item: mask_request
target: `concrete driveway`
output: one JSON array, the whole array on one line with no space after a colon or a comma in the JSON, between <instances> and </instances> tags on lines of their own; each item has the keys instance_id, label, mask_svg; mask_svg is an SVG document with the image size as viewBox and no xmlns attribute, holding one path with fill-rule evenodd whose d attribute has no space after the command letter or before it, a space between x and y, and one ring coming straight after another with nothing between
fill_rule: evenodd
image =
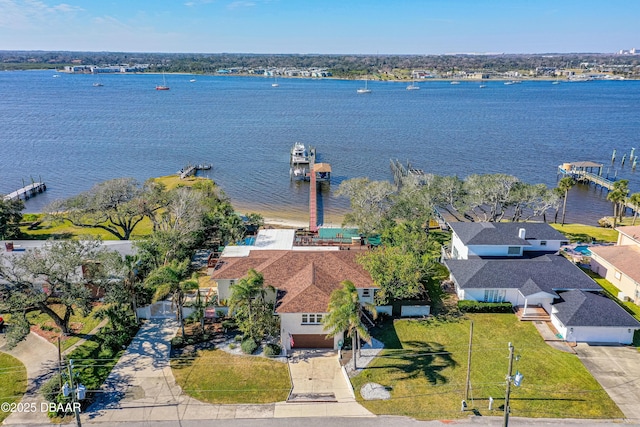
<instances>
[{"instance_id":1,"label":"concrete driveway","mask_svg":"<svg viewBox=\"0 0 640 427\"><path fill-rule=\"evenodd\" d=\"M640 423L640 352L633 347L617 346L602 346L580 343L574 349L582 362L621 410L627 419L635 423Z\"/></svg>"},{"instance_id":2,"label":"concrete driveway","mask_svg":"<svg viewBox=\"0 0 640 427\"><path fill-rule=\"evenodd\" d=\"M35 404L37 409L35 412L14 412L4 420L4 425L23 425L50 424L47 413L39 411L44 400L43 396L39 392L42 385L48 381L58 367L58 361L57 348L49 342L32 332L12 350L7 350L5 346L5 340L4 336L0 337L0 350L9 354L15 357L25 365L27 372L28 382L26 392L20 402L28 405Z\"/></svg>"},{"instance_id":3,"label":"concrete driveway","mask_svg":"<svg viewBox=\"0 0 640 427\"><path fill-rule=\"evenodd\" d=\"M288 402L275 403L274 417L327 416L368 417L374 416L356 401L351 386L342 370L338 359L337 352L325 350L299 350L294 353L289 361L289 367L293 388Z\"/></svg>"}]
</instances>

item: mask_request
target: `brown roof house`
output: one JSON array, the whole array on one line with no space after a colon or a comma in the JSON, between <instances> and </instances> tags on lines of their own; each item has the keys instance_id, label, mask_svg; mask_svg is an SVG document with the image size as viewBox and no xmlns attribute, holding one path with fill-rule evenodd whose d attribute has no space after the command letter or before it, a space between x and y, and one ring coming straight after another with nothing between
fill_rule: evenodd
<instances>
[{"instance_id":1,"label":"brown roof house","mask_svg":"<svg viewBox=\"0 0 640 427\"><path fill-rule=\"evenodd\" d=\"M263 274L265 284L276 287L276 313L281 319L281 339L283 348L330 348L337 349L342 336L326 339L327 332L322 325L322 320L325 315L331 293L341 287L340 283L345 280L351 280L358 290L361 301L372 303L376 286L371 277L356 261L356 253L350 251L250 250L245 256L222 257L212 274L212 278L217 284L219 300L228 300L231 294L230 287L247 274L248 270L252 268Z\"/></svg>"},{"instance_id":2,"label":"brown roof house","mask_svg":"<svg viewBox=\"0 0 640 427\"><path fill-rule=\"evenodd\" d=\"M629 300L640 305L640 226L624 226L616 229L619 233L617 244L614 246L595 246L589 248L592 254L590 265L592 270L609 281L620 290L618 298L622 300Z\"/></svg>"}]
</instances>

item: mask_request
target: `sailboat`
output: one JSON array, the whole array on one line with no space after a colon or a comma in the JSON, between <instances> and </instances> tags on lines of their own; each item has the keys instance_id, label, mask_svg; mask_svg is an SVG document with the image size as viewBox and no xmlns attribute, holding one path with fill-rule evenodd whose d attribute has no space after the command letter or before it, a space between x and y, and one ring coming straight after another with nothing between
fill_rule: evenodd
<instances>
[{"instance_id":1,"label":"sailboat","mask_svg":"<svg viewBox=\"0 0 640 427\"><path fill-rule=\"evenodd\" d=\"M166 81L164 71L163 74L163 84L161 85L156 85L156 90L169 90L170 88L170 87L166 85Z\"/></svg>"},{"instance_id":2,"label":"sailboat","mask_svg":"<svg viewBox=\"0 0 640 427\"><path fill-rule=\"evenodd\" d=\"M279 87L279 84L277 82L277 76L274 76L274 84L273 82L271 86L274 87Z\"/></svg>"},{"instance_id":3,"label":"sailboat","mask_svg":"<svg viewBox=\"0 0 640 427\"><path fill-rule=\"evenodd\" d=\"M414 79L411 84L406 87L406 90L419 90L420 88L421 87L415 84L415 79Z\"/></svg>"},{"instance_id":4,"label":"sailboat","mask_svg":"<svg viewBox=\"0 0 640 427\"><path fill-rule=\"evenodd\" d=\"M96 75L96 80L93 84L94 87L100 87L104 86L99 77L99 75Z\"/></svg>"},{"instance_id":5,"label":"sailboat","mask_svg":"<svg viewBox=\"0 0 640 427\"><path fill-rule=\"evenodd\" d=\"M369 80L365 79L365 87L363 88L359 88L357 89L357 93L362 94L367 94L372 92L370 91L372 90L368 89L367 82Z\"/></svg>"}]
</instances>

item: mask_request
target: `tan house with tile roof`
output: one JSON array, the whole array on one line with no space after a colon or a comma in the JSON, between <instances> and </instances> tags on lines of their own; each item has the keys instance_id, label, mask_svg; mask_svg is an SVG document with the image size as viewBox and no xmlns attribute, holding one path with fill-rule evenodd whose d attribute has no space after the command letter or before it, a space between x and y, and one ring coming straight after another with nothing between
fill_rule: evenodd
<instances>
[{"instance_id":1,"label":"tan house with tile roof","mask_svg":"<svg viewBox=\"0 0 640 427\"><path fill-rule=\"evenodd\" d=\"M371 277L356 261L357 253L350 251L338 251L252 250L245 256L221 258L216 269L212 272L212 279L217 283L219 300L228 300L231 294L230 286L245 276L251 267L264 275L264 283L277 289L275 313L281 317L281 334L283 347L289 350L293 348L337 348L342 337L338 336L326 340L326 333L321 322L326 312L331 293L340 287L340 283L345 280L351 280L358 290L361 301L373 304L373 297L376 286Z\"/></svg>"},{"instance_id":2,"label":"tan house with tile roof","mask_svg":"<svg viewBox=\"0 0 640 427\"><path fill-rule=\"evenodd\" d=\"M619 232L617 245L613 246L600 246L590 247L591 254L591 269L595 272L609 281L621 291L619 298L631 300L640 305L640 226L626 226L615 229Z\"/></svg>"}]
</instances>

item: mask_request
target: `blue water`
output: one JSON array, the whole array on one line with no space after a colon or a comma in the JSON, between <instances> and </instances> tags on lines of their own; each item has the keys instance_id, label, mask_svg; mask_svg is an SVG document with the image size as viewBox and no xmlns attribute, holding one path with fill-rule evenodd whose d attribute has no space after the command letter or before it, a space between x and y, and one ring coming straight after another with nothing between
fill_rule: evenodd
<instances>
[{"instance_id":1,"label":"blue water","mask_svg":"<svg viewBox=\"0 0 640 427\"><path fill-rule=\"evenodd\" d=\"M579 245L574 248L574 251L582 254L586 256L591 256L591 252L586 245Z\"/></svg>"},{"instance_id":2,"label":"blue water","mask_svg":"<svg viewBox=\"0 0 640 427\"><path fill-rule=\"evenodd\" d=\"M342 180L363 176L373 179L391 179L389 160L394 157L436 174L508 173L532 183L555 185L557 166L565 161L592 160L608 164L614 147L618 152L618 162L603 173L630 179L631 191L640 191L640 177L626 165L621 169L619 159L636 144L640 156L640 81L602 81L583 83L526 82L515 86L491 81L481 90L478 83L421 82L419 91L405 91L406 82L369 82L372 94L355 94L362 82L334 80L282 79L278 88L271 87L271 80L259 77L197 76L193 84L189 75L166 76L170 91L153 90L163 80L157 75L101 75L102 87L93 87L94 76L62 74L54 79L52 71L0 72L0 192L9 193L32 179L46 181L49 191L27 202L28 211L37 211L54 199L74 195L103 180L129 175L140 180L174 173L189 163L213 163L210 175L243 212L250 206L259 211L285 210L305 220L308 203L308 183L290 183L288 153L295 140L318 147L318 160L330 163L334 171L331 186L323 186L322 201L326 219L345 211L348 201L331 196ZM603 215L612 215L612 208L593 187L578 187L570 192L566 221L594 222Z\"/></svg>"}]
</instances>

